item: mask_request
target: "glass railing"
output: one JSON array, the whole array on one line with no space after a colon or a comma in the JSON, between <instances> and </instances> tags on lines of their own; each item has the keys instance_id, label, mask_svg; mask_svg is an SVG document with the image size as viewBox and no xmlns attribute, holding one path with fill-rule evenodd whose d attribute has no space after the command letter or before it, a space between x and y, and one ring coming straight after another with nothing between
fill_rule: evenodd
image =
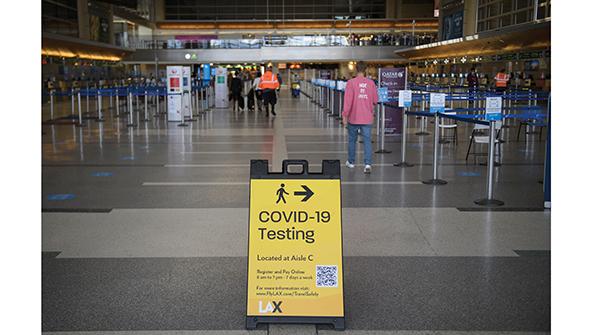
<instances>
[{"instance_id":1,"label":"glass railing","mask_svg":"<svg viewBox=\"0 0 595 335\"><path fill-rule=\"evenodd\" d=\"M206 39L198 38L194 39L183 36L162 37L158 38L148 37L129 38L129 47L137 49L257 49L265 47L351 47L380 46L414 46L436 42L436 36L432 34L420 34L402 33L400 34L358 35L347 36L343 35L309 36L268 36L260 38L248 39Z\"/></svg>"}]
</instances>

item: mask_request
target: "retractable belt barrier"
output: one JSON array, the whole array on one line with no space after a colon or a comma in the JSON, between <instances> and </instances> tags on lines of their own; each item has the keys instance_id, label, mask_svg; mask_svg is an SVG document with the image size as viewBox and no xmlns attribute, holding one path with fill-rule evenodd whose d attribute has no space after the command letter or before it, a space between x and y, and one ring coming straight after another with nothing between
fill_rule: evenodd
<instances>
[{"instance_id":1,"label":"retractable belt barrier","mask_svg":"<svg viewBox=\"0 0 595 335\"><path fill-rule=\"evenodd\" d=\"M86 114L89 115L89 98L95 98L97 112L96 121L101 122L106 119L103 117L104 107L102 99L109 96L109 110L113 108L113 101L115 97L116 118L120 118L121 98L125 99L124 107L129 112L144 109L144 122L149 120L148 109L149 111L149 103L148 98L152 98L155 106L155 116L161 115L160 98L167 98L167 88L163 86L114 86L99 88L95 87L75 88L63 91L54 89L50 90L49 94L50 100L50 119L45 122L56 123L55 110L55 98L66 97L71 99L71 114L70 118L74 120L78 118L78 126L83 127L83 113L81 108L82 98L86 98ZM193 85L188 93L191 104L191 121L196 109L197 115L201 115L207 112L214 102L210 85L205 84ZM144 107L140 106L139 98L144 98ZM78 106L78 115L75 117L75 106ZM129 119L129 125L135 124Z\"/></svg>"},{"instance_id":2,"label":"retractable belt barrier","mask_svg":"<svg viewBox=\"0 0 595 335\"><path fill-rule=\"evenodd\" d=\"M433 178L424 182L425 184L436 185L442 185L447 182L437 178L437 169L438 127L440 118L446 118L458 121L489 126L489 141L486 188L486 197L475 201L476 204L484 206L500 206L505 203L495 199L493 186L494 172L495 121L486 119L486 114L473 114L471 113L485 111L485 108L452 108L448 109L448 113L442 112L431 112L426 109L426 101L429 101L429 94L423 93L414 93L412 96L412 101L417 102L420 107L417 111L408 110L403 113L406 115L419 116L425 118L430 117L435 118L434 141ZM506 111L509 113L502 113L502 122L508 119L531 120L540 124L547 118L547 114L543 113L543 108L537 105L521 106L513 106L509 105L501 108L502 111ZM483 96L500 97L506 99L515 100L538 101L543 98L535 94L519 94L499 95L491 94ZM466 98L479 99L478 95L468 95L461 97L452 95L445 95L445 101L458 99L463 100ZM381 107L387 106L395 108L399 107L396 103L399 98L390 98L388 101L381 103ZM406 139L406 130L404 128L402 137L403 143ZM405 152L405 147L403 144L402 151L402 159L404 162Z\"/></svg>"}]
</instances>

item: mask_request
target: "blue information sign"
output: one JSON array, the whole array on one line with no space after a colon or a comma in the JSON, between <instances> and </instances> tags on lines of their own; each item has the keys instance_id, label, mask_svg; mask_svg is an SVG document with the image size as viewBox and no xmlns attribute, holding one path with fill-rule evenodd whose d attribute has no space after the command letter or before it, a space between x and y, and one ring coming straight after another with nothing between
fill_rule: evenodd
<instances>
[{"instance_id":1,"label":"blue information sign","mask_svg":"<svg viewBox=\"0 0 595 335\"><path fill-rule=\"evenodd\" d=\"M377 88L379 102L388 102L388 87L378 87L378 90Z\"/></svg>"},{"instance_id":2,"label":"blue information sign","mask_svg":"<svg viewBox=\"0 0 595 335\"><path fill-rule=\"evenodd\" d=\"M208 64L203 64L203 70L202 72L203 76L203 80L210 80L211 72L210 64L206 63Z\"/></svg>"}]
</instances>

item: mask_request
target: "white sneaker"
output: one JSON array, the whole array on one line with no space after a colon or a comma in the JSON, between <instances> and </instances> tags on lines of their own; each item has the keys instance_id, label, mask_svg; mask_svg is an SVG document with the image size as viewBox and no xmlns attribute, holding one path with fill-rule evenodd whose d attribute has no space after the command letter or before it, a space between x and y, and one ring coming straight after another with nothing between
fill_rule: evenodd
<instances>
[{"instance_id":1,"label":"white sneaker","mask_svg":"<svg viewBox=\"0 0 595 335\"><path fill-rule=\"evenodd\" d=\"M371 165L365 165L364 169L364 173L366 174L370 174L371 172Z\"/></svg>"},{"instance_id":2,"label":"white sneaker","mask_svg":"<svg viewBox=\"0 0 595 335\"><path fill-rule=\"evenodd\" d=\"M348 161L347 160L345 165L349 168L351 169L355 167L354 164L353 164Z\"/></svg>"}]
</instances>

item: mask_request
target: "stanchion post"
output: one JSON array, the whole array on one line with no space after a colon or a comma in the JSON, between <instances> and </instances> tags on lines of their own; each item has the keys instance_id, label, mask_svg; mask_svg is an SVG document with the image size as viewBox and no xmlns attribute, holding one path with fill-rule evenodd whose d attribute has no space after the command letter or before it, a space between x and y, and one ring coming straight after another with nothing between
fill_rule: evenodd
<instances>
[{"instance_id":1,"label":"stanchion post","mask_svg":"<svg viewBox=\"0 0 595 335\"><path fill-rule=\"evenodd\" d=\"M160 113L160 92L159 87L157 87L156 94L156 111L155 116L158 117L159 117Z\"/></svg>"},{"instance_id":2,"label":"stanchion post","mask_svg":"<svg viewBox=\"0 0 595 335\"><path fill-rule=\"evenodd\" d=\"M50 121L53 121L54 119L54 89L51 89L50 92Z\"/></svg>"},{"instance_id":3,"label":"stanchion post","mask_svg":"<svg viewBox=\"0 0 595 335\"><path fill-rule=\"evenodd\" d=\"M317 103L320 108L322 109L323 107L323 88L324 87L320 86L318 88L318 99Z\"/></svg>"},{"instance_id":4,"label":"stanchion post","mask_svg":"<svg viewBox=\"0 0 595 335\"><path fill-rule=\"evenodd\" d=\"M128 102L129 114L127 127L134 127L133 114L132 110L133 108L132 104L133 104L132 92L129 91L128 94Z\"/></svg>"},{"instance_id":5,"label":"stanchion post","mask_svg":"<svg viewBox=\"0 0 595 335\"><path fill-rule=\"evenodd\" d=\"M331 115L332 115L331 106L331 89L332 88L328 87L326 89L326 108Z\"/></svg>"},{"instance_id":6,"label":"stanchion post","mask_svg":"<svg viewBox=\"0 0 595 335\"><path fill-rule=\"evenodd\" d=\"M192 96L192 92L191 90L188 94L189 104L190 109L189 112L190 112L189 119L190 121L194 121L197 119L194 119L194 113L193 106L192 102L193 102ZM246 104L245 106L247 106Z\"/></svg>"},{"instance_id":7,"label":"stanchion post","mask_svg":"<svg viewBox=\"0 0 595 335\"><path fill-rule=\"evenodd\" d=\"M143 121L147 122L148 120L149 122L148 111L148 93L146 89L145 88L144 95L144 113L145 117Z\"/></svg>"},{"instance_id":8,"label":"stanchion post","mask_svg":"<svg viewBox=\"0 0 595 335\"><path fill-rule=\"evenodd\" d=\"M88 115L89 111L89 85L87 81L86 88L86 112Z\"/></svg>"},{"instance_id":9,"label":"stanchion post","mask_svg":"<svg viewBox=\"0 0 595 335\"><path fill-rule=\"evenodd\" d=\"M74 88L71 88L71 117L74 117L75 113L75 92Z\"/></svg>"},{"instance_id":10,"label":"stanchion post","mask_svg":"<svg viewBox=\"0 0 595 335\"><path fill-rule=\"evenodd\" d=\"M205 111L207 112L211 110L210 105L210 84L205 90L205 98L204 96L206 103L206 107Z\"/></svg>"},{"instance_id":11,"label":"stanchion post","mask_svg":"<svg viewBox=\"0 0 595 335\"><path fill-rule=\"evenodd\" d=\"M182 105L180 110L181 116L181 120L180 124L177 125L180 127L185 127L189 125L185 122L185 115L184 111L185 109L183 105L184 95L186 93L182 93L181 100L182 98Z\"/></svg>"},{"instance_id":12,"label":"stanchion post","mask_svg":"<svg viewBox=\"0 0 595 335\"><path fill-rule=\"evenodd\" d=\"M407 162L406 161L406 148L407 132L408 122L407 107L403 107L403 114L402 121L403 119L402 129L401 144L402 142L401 149L401 162L397 163L394 164L394 166L405 168L406 167L411 167L414 165Z\"/></svg>"},{"instance_id":13,"label":"stanchion post","mask_svg":"<svg viewBox=\"0 0 595 335\"><path fill-rule=\"evenodd\" d=\"M329 116L332 117L334 116L334 89L330 87L329 88L328 90L329 94Z\"/></svg>"},{"instance_id":14,"label":"stanchion post","mask_svg":"<svg viewBox=\"0 0 595 335\"><path fill-rule=\"evenodd\" d=\"M78 102L78 115L79 121L77 125L75 126L80 127L85 127L85 124L83 124L82 113L81 103L81 99L80 90L77 94Z\"/></svg>"},{"instance_id":15,"label":"stanchion post","mask_svg":"<svg viewBox=\"0 0 595 335\"><path fill-rule=\"evenodd\" d=\"M139 96L138 91L139 93L138 86L136 86L135 89L136 93L135 98L135 110L138 111L139 107Z\"/></svg>"},{"instance_id":16,"label":"stanchion post","mask_svg":"<svg viewBox=\"0 0 595 335\"><path fill-rule=\"evenodd\" d=\"M478 205L491 207L500 206L504 205L504 202L493 198L493 186L494 172L495 138L495 121L490 121L489 136L488 160L487 169L487 191L486 198L477 200L473 202Z\"/></svg>"},{"instance_id":17,"label":"stanchion post","mask_svg":"<svg viewBox=\"0 0 595 335\"><path fill-rule=\"evenodd\" d=\"M99 88L97 91L98 110L98 117L97 122L103 122L104 120L102 112L102 105L101 92Z\"/></svg>"},{"instance_id":18,"label":"stanchion post","mask_svg":"<svg viewBox=\"0 0 595 335\"><path fill-rule=\"evenodd\" d=\"M439 130L439 117L438 113L434 113L435 117L434 124L434 139L433 162L433 175L432 179L422 181L422 183L429 185L443 185L447 184L447 181L438 178L438 164Z\"/></svg>"},{"instance_id":19,"label":"stanchion post","mask_svg":"<svg viewBox=\"0 0 595 335\"><path fill-rule=\"evenodd\" d=\"M338 115L336 116L336 120L342 120L342 114L341 109L343 105L342 103L343 97L342 91L338 90L337 89L339 101L338 102Z\"/></svg>"},{"instance_id":20,"label":"stanchion post","mask_svg":"<svg viewBox=\"0 0 595 335\"><path fill-rule=\"evenodd\" d=\"M425 126L427 118L428 117L422 116L421 115L420 123L420 127L419 132L415 133L415 135L421 136L425 136L430 134L426 131ZM421 97L421 108L422 112L425 111L426 107L426 101L425 94L422 90Z\"/></svg>"},{"instance_id":21,"label":"stanchion post","mask_svg":"<svg viewBox=\"0 0 595 335\"><path fill-rule=\"evenodd\" d=\"M387 150L384 148L385 142L385 107L384 103L380 104L381 117L381 121L380 130L381 134L380 141L380 149L374 152L377 153L381 153L379 154L387 153L391 153L392 151Z\"/></svg>"},{"instance_id":22,"label":"stanchion post","mask_svg":"<svg viewBox=\"0 0 595 335\"><path fill-rule=\"evenodd\" d=\"M321 86L317 85L316 88L316 99L315 103L320 107L321 107L321 102L320 104L322 94L321 93Z\"/></svg>"},{"instance_id":23,"label":"stanchion post","mask_svg":"<svg viewBox=\"0 0 595 335\"><path fill-rule=\"evenodd\" d=\"M115 90L116 109L116 118L119 118L120 116L120 109L119 96L119 92L117 88Z\"/></svg>"},{"instance_id":24,"label":"stanchion post","mask_svg":"<svg viewBox=\"0 0 595 335\"><path fill-rule=\"evenodd\" d=\"M195 106L197 111L197 115L200 115L200 111L201 111L198 100L198 96L200 91L200 89L196 89L198 90L195 90L194 99L194 106Z\"/></svg>"}]
</instances>

